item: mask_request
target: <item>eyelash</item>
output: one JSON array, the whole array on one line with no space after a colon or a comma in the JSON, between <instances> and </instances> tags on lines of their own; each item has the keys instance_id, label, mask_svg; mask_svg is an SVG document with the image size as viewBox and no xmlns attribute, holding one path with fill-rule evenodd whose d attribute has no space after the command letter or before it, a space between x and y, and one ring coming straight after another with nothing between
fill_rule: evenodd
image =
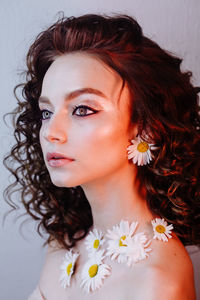
<instances>
[{"instance_id":1,"label":"eyelash","mask_svg":"<svg viewBox=\"0 0 200 300\"><path fill-rule=\"evenodd\" d=\"M84 105L77 105L73 106L73 114L72 112L73 116L76 110L77 112L77 110L82 108L88 110L92 111L94 113L90 113L85 115L76 115L82 117L83 117L97 113L98 111L93 109L88 106Z\"/></svg>"},{"instance_id":2,"label":"eyelash","mask_svg":"<svg viewBox=\"0 0 200 300\"><path fill-rule=\"evenodd\" d=\"M98 111L93 109L88 106L84 105L75 105L74 107L73 105L73 110L72 115L74 115L77 110L83 108L83 109L92 111L94 113L90 113L85 115L77 115L75 116L84 117L97 113ZM41 120L45 120L49 119L49 117L45 117L42 115L46 112L50 113L51 114L53 113L48 110L44 109L42 110L41 111Z\"/></svg>"}]
</instances>

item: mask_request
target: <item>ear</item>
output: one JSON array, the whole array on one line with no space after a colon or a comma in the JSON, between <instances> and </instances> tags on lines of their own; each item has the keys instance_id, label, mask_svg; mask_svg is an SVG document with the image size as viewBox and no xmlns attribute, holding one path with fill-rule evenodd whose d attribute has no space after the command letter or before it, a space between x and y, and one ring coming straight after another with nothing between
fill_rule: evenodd
<instances>
[{"instance_id":1,"label":"ear","mask_svg":"<svg viewBox=\"0 0 200 300\"><path fill-rule=\"evenodd\" d=\"M129 138L130 140L135 139L136 135L137 137L138 132L138 128L137 124L135 124L131 123L129 126L129 130L128 128L129 134Z\"/></svg>"}]
</instances>

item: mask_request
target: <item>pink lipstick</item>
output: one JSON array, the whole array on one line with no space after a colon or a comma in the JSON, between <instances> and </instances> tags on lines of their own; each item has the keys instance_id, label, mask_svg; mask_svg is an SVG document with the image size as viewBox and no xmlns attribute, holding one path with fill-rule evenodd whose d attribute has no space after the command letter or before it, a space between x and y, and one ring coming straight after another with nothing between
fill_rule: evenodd
<instances>
[{"instance_id":1,"label":"pink lipstick","mask_svg":"<svg viewBox=\"0 0 200 300\"><path fill-rule=\"evenodd\" d=\"M55 152L53 153L48 152L46 156L46 160L47 160L49 166L54 167L59 167L69 163L73 161L74 161L74 159L69 157L67 157L64 155L60 153Z\"/></svg>"}]
</instances>

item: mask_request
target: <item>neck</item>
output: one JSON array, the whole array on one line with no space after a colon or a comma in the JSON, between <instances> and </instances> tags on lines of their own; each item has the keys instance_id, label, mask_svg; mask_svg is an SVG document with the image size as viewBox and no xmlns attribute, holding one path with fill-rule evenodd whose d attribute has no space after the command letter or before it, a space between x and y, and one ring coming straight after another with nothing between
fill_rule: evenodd
<instances>
[{"instance_id":1,"label":"neck","mask_svg":"<svg viewBox=\"0 0 200 300\"><path fill-rule=\"evenodd\" d=\"M142 223L144 223L152 219L152 215L147 207L145 194L145 190L138 192L138 185L136 181L136 169L134 165L128 165L123 169L118 171L113 174L95 182L82 186L85 194L90 204L92 210L93 220L93 226L103 231L109 228L118 223L122 220L135 221Z\"/></svg>"}]
</instances>

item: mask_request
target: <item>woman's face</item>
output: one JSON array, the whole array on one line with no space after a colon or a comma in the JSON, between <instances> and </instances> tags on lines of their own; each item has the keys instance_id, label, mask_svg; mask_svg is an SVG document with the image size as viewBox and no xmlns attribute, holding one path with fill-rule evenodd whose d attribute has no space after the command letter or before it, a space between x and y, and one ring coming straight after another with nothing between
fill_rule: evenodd
<instances>
[{"instance_id":1,"label":"woman's face","mask_svg":"<svg viewBox=\"0 0 200 300\"><path fill-rule=\"evenodd\" d=\"M129 144L130 139L133 138L133 131L130 127L130 108L129 91L126 85L122 90L122 80L120 76L102 62L90 54L82 54L77 52L59 56L50 66L45 75L42 86L41 96L39 100L39 104L43 118L40 133L40 141L43 153L45 163L50 174L52 182L57 186L64 187L83 186L92 183L102 182L102 180L107 180L115 173L127 167L128 162L126 149Z\"/></svg>"}]
</instances>

